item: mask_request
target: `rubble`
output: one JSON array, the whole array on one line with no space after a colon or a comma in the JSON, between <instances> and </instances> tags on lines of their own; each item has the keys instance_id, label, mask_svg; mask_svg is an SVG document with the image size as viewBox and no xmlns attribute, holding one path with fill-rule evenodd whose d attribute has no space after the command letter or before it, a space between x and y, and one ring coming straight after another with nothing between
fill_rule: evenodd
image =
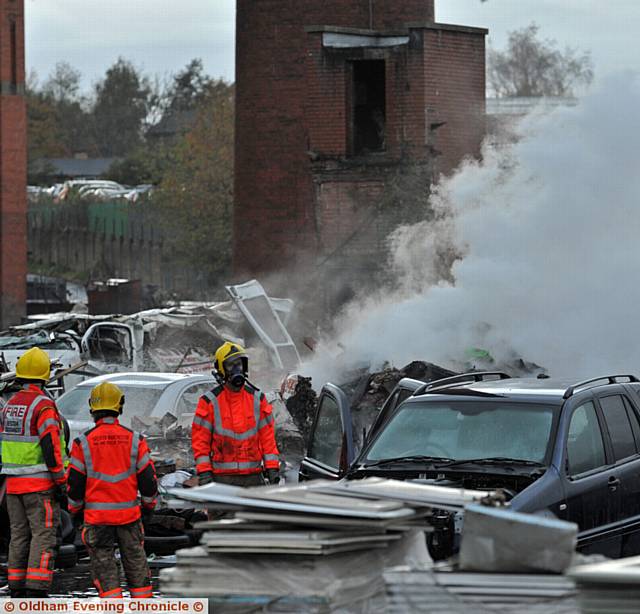
<instances>
[{"instance_id":1,"label":"rubble","mask_svg":"<svg viewBox=\"0 0 640 614\"><path fill-rule=\"evenodd\" d=\"M345 383L341 383L340 387L345 393L350 403L354 423L352 428L360 448L365 433L370 427L381 408L400 380L407 377L427 382L457 374L452 371L428 362L420 361L413 361L401 369L387 367L380 371L372 373L365 369ZM316 414L318 398L312 386L312 380L301 375L289 374L281 384L281 394L286 400L286 406L305 440L307 440Z\"/></svg>"},{"instance_id":2,"label":"rubble","mask_svg":"<svg viewBox=\"0 0 640 614\"><path fill-rule=\"evenodd\" d=\"M494 492L476 491L374 478L348 482L319 481L287 487L236 488L215 484L191 490L171 489L169 494L177 499L231 512L235 517L197 524L204 532L200 548L177 551L176 567L161 571L161 586L167 595L207 597L218 612L248 613L259 610L266 612L388 612L408 614L418 611L443 612L528 612L577 614L574 581L560 573L543 573L544 564L535 568L536 574L522 573L517 556L526 563L542 557L548 565L557 554L556 572L565 567L565 550L571 555L575 540L576 525L506 511L498 507L500 499ZM466 538L473 550L481 537L472 516L482 521L498 557L507 550L513 554L500 574L494 565L494 553L483 551L477 565L487 564L481 571L466 571L454 561L433 565L426 551L424 534L438 509L451 509L464 513L463 549Z\"/></svg>"},{"instance_id":3,"label":"rubble","mask_svg":"<svg viewBox=\"0 0 640 614\"><path fill-rule=\"evenodd\" d=\"M5 368L10 370L24 350L37 346L47 351L52 359L58 361L61 368L68 368L82 360L87 360L85 377L119 371L209 372L212 368L212 356L216 348L226 339L245 346L250 357L252 373L259 373L261 388L273 389L284 374L283 365L294 368L299 362L298 353L285 327L294 305L292 300L268 297L258 282L253 281L227 289L234 300L215 302L183 302L177 306L146 310L129 315L110 314L94 315L77 312L68 312L30 316L29 322L0 332L0 351L4 353ZM69 379L67 389L82 380L78 377ZM249 289L253 295L245 296Z\"/></svg>"}]
</instances>

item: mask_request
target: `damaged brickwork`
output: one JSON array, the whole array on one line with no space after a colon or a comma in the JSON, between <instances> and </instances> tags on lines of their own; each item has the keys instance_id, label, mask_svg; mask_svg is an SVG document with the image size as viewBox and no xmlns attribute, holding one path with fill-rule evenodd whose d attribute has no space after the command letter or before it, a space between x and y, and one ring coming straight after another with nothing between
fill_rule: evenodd
<instances>
[{"instance_id":1,"label":"damaged brickwork","mask_svg":"<svg viewBox=\"0 0 640 614\"><path fill-rule=\"evenodd\" d=\"M368 278L384 263L385 238L398 223L409 221L421 205L425 207L429 184L441 173L448 173L466 156L478 156L485 131L485 29L436 24L432 2L406 0L289 2L273 0L258 3L240 0L237 5L236 72L236 130L234 266L237 273L262 274L295 267L315 271L311 277L305 276L309 286L321 286L325 291L348 298L353 282ZM407 178L424 187L408 195L402 188Z\"/></svg>"}]
</instances>

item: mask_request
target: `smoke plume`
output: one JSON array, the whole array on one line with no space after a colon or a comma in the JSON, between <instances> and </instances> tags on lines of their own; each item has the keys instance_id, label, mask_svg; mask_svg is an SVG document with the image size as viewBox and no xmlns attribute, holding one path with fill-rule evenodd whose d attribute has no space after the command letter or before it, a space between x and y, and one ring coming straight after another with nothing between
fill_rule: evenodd
<instances>
[{"instance_id":1,"label":"smoke plume","mask_svg":"<svg viewBox=\"0 0 640 614\"><path fill-rule=\"evenodd\" d=\"M450 366L461 360L468 347L482 347L499 360L516 355L545 366L553 376L588 376L616 372L640 373L640 170L640 77L629 74L610 79L573 107L560 108L551 113L531 115L520 123L520 140L506 148L486 147L482 162L469 161L436 187L430 199L437 219L398 229L391 238L391 265L398 278L398 288L353 302L337 321L337 339L344 351L338 362L333 354L320 356L304 367L318 386L327 379L339 379L339 370L365 361L376 367L387 361L399 366L417 358ZM448 277L443 272L443 259L455 258Z\"/></svg>"}]
</instances>

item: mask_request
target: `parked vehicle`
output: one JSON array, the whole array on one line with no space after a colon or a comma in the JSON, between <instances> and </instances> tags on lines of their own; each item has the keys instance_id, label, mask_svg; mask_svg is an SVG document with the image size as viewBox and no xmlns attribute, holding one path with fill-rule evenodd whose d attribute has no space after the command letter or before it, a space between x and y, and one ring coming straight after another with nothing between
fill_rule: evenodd
<instances>
[{"instance_id":1,"label":"parked vehicle","mask_svg":"<svg viewBox=\"0 0 640 614\"><path fill-rule=\"evenodd\" d=\"M511 378L505 373L470 373L426 384L413 380L402 380L392 393L369 430L362 450L355 449L350 408L342 390L328 383L322 390L307 452L300 469L300 479L358 479L372 475L456 487L503 490L512 510L553 516L579 524L578 549L585 553L599 553L615 558L640 553L640 382L634 375L609 375L580 382L530 378ZM440 527L428 539L433 558L444 558L456 551L462 519L443 511Z\"/></svg>"},{"instance_id":2,"label":"parked vehicle","mask_svg":"<svg viewBox=\"0 0 640 614\"><path fill-rule=\"evenodd\" d=\"M123 391L125 398L125 408L120 422L129 427L132 415L161 418L168 411L178 418L187 419L193 416L199 397L215 386L216 380L212 375L144 372L125 372L127 373L106 374L85 380L59 398L56 402L61 413L69 422L72 437L92 427L93 423L89 411L89 399L92 388L102 382L107 381L117 384Z\"/></svg>"}]
</instances>

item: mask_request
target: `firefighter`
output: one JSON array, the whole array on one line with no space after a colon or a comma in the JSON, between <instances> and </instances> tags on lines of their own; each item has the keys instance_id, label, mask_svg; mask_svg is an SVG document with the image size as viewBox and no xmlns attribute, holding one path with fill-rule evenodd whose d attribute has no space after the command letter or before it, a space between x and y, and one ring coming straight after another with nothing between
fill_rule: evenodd
<instances>
[{"instance_id":1,"label":"firefighter","mask_svg":"<svg viewBox=\"0 0 640 614\"><path fill-rule=\"evenodd\" d=\"M0 429L2 473L6 475L7 506L11 534L8 563L8 583L12 597L46 597L51 587L55 557L57 553L57 528L60 522L60 502L65 496L64 450L65 446L60 415L54 401L42 390L50 376L50 361L46 352L35 346L25 352L16 363L16 383L21 386L0 411Z\"/></svg>"},{"instance_id":2,"label":"firefighter","mask_svg":"<svg viewBox=\"0 0 640 614\"><path fill-rule=\"evenodd\" d=\"M192 446L200 485L216 482L246 487L264 485L263 470L269 483L277 483L279 474L279 454L275 439L274 419L271 406L260 391L247 382L248 358L243 348L236 343L226 342L215 352L215 368L220 384L199 399L192 426Z\"/></svg>"},{"instance_id":3,"label":"firefighter","mask_svg":"<svg viewBox=\"0 0 640 614\"><path fill-rule=\"evenodd\" d=\"M96 426L75 439L72 446L68 480L68 498L69 510L74 516L74 524L79 527L83 512L84 516L82 539L89 553L94 585L102 598L122 598L117 562L113 553L117 542L131 598L152 598L151 578L144 548L144 534L141 517L150 518L156 503L157 483L155 470L146 441L143 436L121 425L118 420L123 410L124 396L120 388L106 380L92 389L89 401L90 410ZM137 499L139 491L141 496L141 505Z\"/></svg>"}]
</instances>

